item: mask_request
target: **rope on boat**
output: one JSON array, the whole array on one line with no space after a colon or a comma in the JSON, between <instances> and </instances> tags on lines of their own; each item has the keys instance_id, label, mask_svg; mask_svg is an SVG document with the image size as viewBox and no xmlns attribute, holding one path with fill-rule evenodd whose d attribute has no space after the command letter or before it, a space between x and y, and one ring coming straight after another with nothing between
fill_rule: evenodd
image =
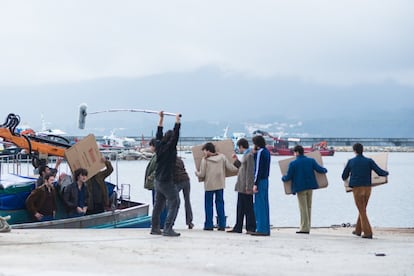
<instances>
[{"instance_id":1,"label":"rope on boat","mask_svg":"<svg viewBox=\"0 0 414 276\"><path fill-rule=\"evenodd\" d=\"M0 232L10 232L11 230L11 226L6 222L11 218L10 216L6 216L4 217L0 216Z\"/></svg>"}]
</instances>

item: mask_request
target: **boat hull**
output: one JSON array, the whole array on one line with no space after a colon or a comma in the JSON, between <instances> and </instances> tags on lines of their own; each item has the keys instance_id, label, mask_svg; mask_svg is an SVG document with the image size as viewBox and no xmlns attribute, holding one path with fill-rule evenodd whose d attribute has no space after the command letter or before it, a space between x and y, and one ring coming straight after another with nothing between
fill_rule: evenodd
<instances>
[{"instance_id":1,"label":"boat hull","mask_svg":"<svg viewBox=\"0 0 414 276\"><path fill-rule=\"evenodd\" d=\"M73 218L60 219L42 222L31 222L15 224L10 225L15 229L54 229L77 228L98 228L102 229L115 228L150 228L151 218L148 214L149 210L149 205L128 201L123 201L121 205L125 207L121 209L116 209L112 211L107 211L102 213Z\"/></svg>"},{"instance_id":2,"label":"boat hull","mask_svg":"<svg viewBox=\"0 0 414 276\"><path fill-rule=\"evenodd\" d=\"M293 149L289 148L278 148L271 146L269 146L267 147L271 155L278 156L294 156ZM308 148L304 148L304 154L318 150L321 154L321 156L333 156L335 152L333 149L318 149Z\"/></svg>"},{"instance_id":3,"label":"boat hull","mask_svg":"<svg viewBox=\"0 0 414 276\"><path fill-rule=\"evenodd\" d=\"M8 222L14 229L45 228L146 228L150 227L151 221L149 214L149 204L142 203L126 200L117 199L116 207L112 210L101 213L72 218L67 218L66 209L62 201L61 195L56 197L57 210L55 219L51 221L40 222L34 221L32 216L30 215L25 206L26 199L34 187L35 178L28 177L24 177L17 175L10 174L6 175L1 175L0 182L0 216L4 217L10 216ZM114 187L114 184L107 183L109 187Z\"/></svg>"}]
</instances>

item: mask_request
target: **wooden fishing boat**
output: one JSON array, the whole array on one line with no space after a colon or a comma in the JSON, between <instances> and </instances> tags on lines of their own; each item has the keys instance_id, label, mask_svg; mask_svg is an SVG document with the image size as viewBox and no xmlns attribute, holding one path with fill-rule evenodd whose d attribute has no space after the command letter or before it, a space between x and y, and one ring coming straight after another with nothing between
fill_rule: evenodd
<instances>
[{"instance_id":1,"label":"wooden fishing boat","mask_svg":"<svg viewBox=\"0 0 414 276\"><path fill-rule=\"evenodd\" d=\"M149 205L119 198L111 210L102 213L73 218L67 218L64 206L58 195L58 210L56 215L56 219L51 221L37 222L32 219L25 207L25 200L34 188L36 179L12 174L2 174L0 177L0 217L10 216L8 222L12 228L18 229L39 228L146 228L150 227L151 219L149 215ZM115 187L115 185L108 183L109 187Z\"/></svg>"}]
</instances>

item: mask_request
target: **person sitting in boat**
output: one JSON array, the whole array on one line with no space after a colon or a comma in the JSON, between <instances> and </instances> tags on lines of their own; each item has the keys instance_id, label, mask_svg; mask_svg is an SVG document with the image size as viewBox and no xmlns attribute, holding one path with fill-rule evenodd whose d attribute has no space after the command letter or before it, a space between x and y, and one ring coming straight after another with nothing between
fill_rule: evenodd
<instances>
[{"instance_id":1,"label":"person sitting in boat","mask_svg":"<svg viewBox=\"0 0 414 276\"><path fill-rule=\"evenodd\" d=\"M59 167L63 159L62 158L58 158L55 165L55 168L51 168L46 164L46 160L43 160L42 165L40 165L38 170L39 176L36 182L36 187L42 186L44 182L44 178L46 174L50 174L50 173L54 175L55 178L56 176L58 171L58 167Z\"/></svg>"},{"instance_id":2,"label":"person sitting in boat","mask_svg":"<svg viewBox=\"0 0 414 276\"><path fill-rule=\"evenodd\" d=\"M33 216L36 221L49 221L54 219L56 212L57 208L56 201L56 194L54 186L55 176L51 173L47 173L44 178L44 184L33 190L29 196L26 201L26 206L29 213Z\"/></svg>"},{"instance_id":3,"label":"person sitting in boat","mask_svg":"<svg viewBox=\"0 0 414 276\"><path fill-rule=\"evenodd\" d=\"M105 208L109 208L110 206L108 193L108 189L105 182L105 178L109 176L113 172L113 168L111 162L104 157L102 157L101 162L105 164L106 168L98 173L92 177L86 182L89 196L87 214L94 214L104 212Z\"/></svg>"},{"instance_id":4,"label":"person sitting in boat","mask_svg":"<svg viewBox=\"0 0 414 276\"><path fill-rule=\"evenodd\" d=\"M65 188L63 194L63 198L67 209L68 217L77 217L85 215L87 211L88 207L88 190L85 183L87 178L88 172L85 168L80 168L74 171L74 176L75 182L72 183Z\"/></svg>"}]
</instances>

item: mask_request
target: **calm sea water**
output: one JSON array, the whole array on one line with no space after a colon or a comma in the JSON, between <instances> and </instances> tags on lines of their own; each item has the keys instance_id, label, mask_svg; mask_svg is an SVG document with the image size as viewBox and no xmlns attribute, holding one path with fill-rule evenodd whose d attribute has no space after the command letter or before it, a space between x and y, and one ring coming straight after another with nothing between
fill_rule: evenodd
<instances>
[{"instance_id":1,"label":"calm sea water","mask_svg":"<svg viewBox=\"0 0 414 276\"><path fill-rule=\"evenodd\" d=\"M368 208L368 215L372 226L391 227L414 227L414 183L411 173L414 168L414 153L389 153L388 168L390 174L388 183L373 188ZM312 226L328 226L345 223L355 223L358 214L354 202L352 193L346 193L341 178L342 171L347 160L355 156L352 152L338 152L332 157L323 157L324 166L328 169L328 188L315 190L313 194L312 217ZM296 196L285 194L278 164L279 160L289 158L272 156L272 160L269 181L270 221L273 226L283 227L292 226L296 227L299 223L299 210ZM148 161L119 161L117 166L119 174L118 184L125 183L131 184L131 199L143 202L151 202L151 193L143 188L143 181L145 169ZM204 187L195 176L195 165L191 154L181 153L191 180L191 200L194 217L194 224L199 228L203 228L204 216ZM237 195L233 188L237 177L231 177L226 179L226 188L224 194L227 224L232 227L235 222ZM177 228L185 227L185 215L184 208L180 208L176 223ZM181 193L181 202L183 207L183 198ZM365 153L369 156L376 153ZM117 180L112 176L112 181Z\"/></svg>"},{"instance_id":2,"label":"calm sea water","mask_svg":"<svg viewBox=\"0 0 414 276\"><path fill-rule=\"evenodd\" d=\"M412 172L414 168L414 153L389 153L388 168L390 173L387 184L373 187L368 209L368 215L372 226L389 227L414 227L414 184ZM327 188L315 190L313 194L312 217L312 226L321 227L347 223L355 224L358 213L354 203L352 193L346 193L341 178L342 171L347 160L355 155L350 152L338 152L332 157L323 157L324 166L329 170L327 175L329 184ZM279 160L289 158L272 156L272 162L270 171L269 184L270 222L275 227L297 227L299 223L299 210L296 196L285 194L278 164ZM144 174L148 161L112 161L118 174L114 173L107 179L114 183L118 183L119 188L122 184L130 184L130 191L131 199L137 201L151 203L151 192L143 188ZM178 153L183 157L187 171L191 179L191 201L193 209L195 228L202 228L204 220L204 186L195 177L195 165L191 154L182 153ZM226 178L226 188L224 192L225 206L228 226L233 226L235 222L237 194L234 190L236 177ZM184 208L180 207L176 223L177 228L186 228ZM183 205L183 198L181 193L181 206ZM62 166L61 171L69 170ZM365 153L369 156L376 153Z\"/></svg>"}]
</instances>

